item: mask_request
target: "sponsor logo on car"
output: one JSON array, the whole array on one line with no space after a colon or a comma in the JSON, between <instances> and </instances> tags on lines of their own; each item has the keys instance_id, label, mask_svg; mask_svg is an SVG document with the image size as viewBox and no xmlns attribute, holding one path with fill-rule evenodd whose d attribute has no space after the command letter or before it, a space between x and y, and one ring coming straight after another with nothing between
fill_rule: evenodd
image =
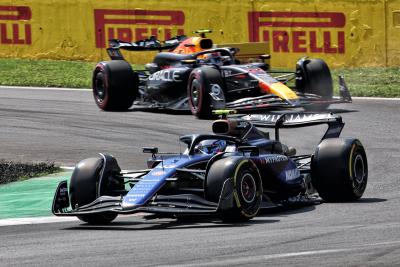
<instances>
[{"instance_id":1,"label":"sponsor logo on car","mask_svg":"<svg viewBox=\"0 0 400 267\"><path fill-rule=\"evenodd\" d=\"M232 70L223 70L224 76L231 76L232 74Z\"/></svg>"},{"instance_id":2,"label":"sponsor logo on car","mask_svg":"<svg viewBox=\"0 0 400 267\"><path fill-rule=\"evenodd\" d=\"M266 41L271 42L273 52L292 53L314 53L337 54L345 54L345 35L344 28L346 24L346 18L344 13L338 12L296 12L276 11L270 12L249 12L248 18L249 24L249 38L250 42L255 42Z\"/></svg>"},{"instance_id":3,"label":"sponsor logo on car","mask_svg":"<svg viewBox=\"0 0 400 267\"><path fill-rule=\"evenodd\" d=\"M182 82L182 80L180 78L180 72L177 70L162 70L160 71L153 73L155 74L150 75L148 79L152 81L159 81L178 82Z\"/></svg>"},{"instance_id":4,"label":"sponsor logo on car","mask_svg":"<svg viewBox=\"0 0 400 267\"><path fill-rule=\"evenodd\" d=\"M300 171L296 168L294 169L288 170L285 172L286 180L287 181L293 180L298 178L300 175Z\"/></svg>"},{"instance_id":5,"label":"sponsor logo on car","mask_svg":"<svg viewBox=\"0 0 400 267\"><path fill-rule=\"evenodd\" d=\"M153 176L161 176L165 174L164 170L159 170L161 171L157 171L151 172L152 177Z\"/></svg>"},{"instance_id":6,"label":"sponsor logo on car","mask_svg":"<svg viewBox=\"0 0 400 267\"><path fill-rule=\"evenodd\" d=\"M68 193L68 189L65 187L61 187L59 191L60 192L60 196L64 196Z\"/></svg>"},{"instance_id":7,"label":"sponsor logo on car","mask_svg":"<svg viewBox=\"0 0 400 267\"><path fill-rule=\"evenodd\" d=\"M129 203L134 203L138 200L136 199L140 199L144 197L146 195L144 194L135 194L131 197L129 197L125 199L123 199Z\"/></svg>"},{"instance_id":8,"label":"sponsor logo on car","mask_svg":"<svg viewBox=\"0 0 400 267\"><path fill-rule=\"evenodd\" d=\"M289 159L285 156L281 155L275 155L277 156L265 157L264 160L265 164L279 163L282 162L286 161Z\"/></svg>"},{"instance_id":9,"label":"sponsor logo on car","mask_svg":"<svg viewBox=\"0 0 400 267\"><path fill-rule=\"evenodd\" d=\"M211 89L211 93L212 93L217 96L221 93L221 87L217 84L212 84Z\"/></svg>"},{"instance_id":10,"label":"sponsor logo on car","mask_svg":"<svg viewBox=\"0 0 400 267\"><path fill-rule=\"evenodd\" d=\"M313 114L299 113L295 113L293 114L286 114L285 117L285 123L296 123L313 121L321 119L321 120L326 119L335 118L330 114ZM262 121L271 122L275 122L283 115L279 114L255 114L253 115L244 116L246 120Z\"/></svg>"},{"instance_id":11,"label":"sponsor logo on car","mask_svg":"<svg viewBox=\"0 0 400 267\"><path fill-rule=\"evenodd\" d=\"M30 22L32 15L31 8L27 6L0 6L0 44L19 45L30 45L32 42L31 26Z\"/></svg>"},{"instance_id":12,"label":"sponsor logo on car","mask_svg":"<svg viewBox=\"0 0 400 267\"><path fill-rule=\"evenodd\" d=\"M222 88L217 84L211 84L210 96L216 101L221 101L224 100L220 97L222 92Z\"/></svg>"},{"instance_id":13,"label":"sponsor logo on car","mask_svg":"<svg viewBox=\"0 0 400 267\"><path fill-rule=\"evenodd\" d=\"M132 10L120 9L95 9L94 12L96 36L96 48L102 48L106 47L106 41L110 39L118 39L129 42L146 39L153 35L158 39L168 39L176 35L181 35L185 33L183 27L185 20L185 16L183 12L178 10L148 10L136 9Z\"/></svg>"},{"instance_id":14,"label":"sponsor logo on car","mask_svg":"<svg viewBox=\"0 0 400 267\"><path fill-rule=\"evenodd\" d=\"M178 167L174 164L164 164L166 165L162 164L160 164L155 167L157 168L162 169L166 168L164 169L172 169Z\"/></svg>"}]
</instances>

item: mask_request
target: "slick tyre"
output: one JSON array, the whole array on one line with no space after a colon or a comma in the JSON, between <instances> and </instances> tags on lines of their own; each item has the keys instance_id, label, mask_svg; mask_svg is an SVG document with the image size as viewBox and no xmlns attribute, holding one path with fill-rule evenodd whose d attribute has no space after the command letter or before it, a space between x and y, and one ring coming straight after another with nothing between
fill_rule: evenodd
<instances>
[{"instance_id":1,"label":"slick tyre","mask_svg":"<svg viewBox=\"0 0 400 267\"><path fill-rule=\"evenodd\" d=\"M97 105L100 109L107 111L123 111L129 109L132 105L138 93L138 89L139 81L138 74L133 71L129 63L123 60L114 60L112 61L102 62L98 63L93 73L92 84L94 98Z\"/></svg>"},{"instance_id":2,"label":"slick tyre","mask_svg":"<svg viewBox=\"0 0 400 267\"><path fill-rule=\"evenodd\" d=\"M296 87L300 92L304 93L313 94L321 96L321 100L331 100L333 95L333 84L331 74L328 66L323 60L319 59L306 59L301 67L297 66L297 72L300 77L299 82L296 82ZM320 104L312 104L304 106L305 111L321 111L327 109L330 104L322 103Z\"/></svg>"},{"instance_id":3,"label":"slick tyre","mask_svg":"<svg viewBox=\"0 0 400 267\"><path fill-rule=\"evenodd\" d=\"M86 205L94 201L97 197L97 184L98 186L100 172L103 165L103 160L99 158L89 158L79 162L76 166L71 177L69 190L70 198L70 202L73 209ZM107 212L93 214L77 216L79 220L86 222L90 224L106 224L111 222L117 217L117 213Z\"/></svg>"},{"instance_id":4,"label":"slick tyre","mask_svg":"<svg viewBox=\"0 0 400 267\"><path fill-rule=\"evenodd\" d=\"M224 106L224 102L223 81L220 73L217 69L210 67L201 67L193 70L189 76L187 91L188 97L188 103L191 111L193 115L200 119L210 119L214 118L212 111L216 106L221 104ZM215 105L210 93L212 93L222 100L217 102L223 102L223 103L215 103ZM221 106L216 108L222 108Z\"/></svg>"},{"instance_id":5,"label":"slick tyre","mask_svg":"<svg viewBox=\"0 0 400 267\"><path fill-rule=\"evenodd\" d=\"M364 148L359 140L355 139L333 138L322 140L318 146L312 159L311 168L311 172L312 182L317 191L322 199L329 202L336 202L353 201L359 199L363 194L367 185L368 175L368 166L366 154Z\"/></svg>"},{"instance_id":6,"label":"slick tyre","mask_svg":"<svg viewBox=\"0 0 400 267\"><path fill-rule=\"evenodd\" d=\"M255 164L251 160L240 157L231 157L219 160L212 164L207 173L205 189L206 199L210 201L218 203L220 199L221 193L225 183L229 178L233 184L233 194L234 202L232 207L222 212L221 215L222 220L228 222L235 222L246 221L256 216L260 207L262 199L262 186L260 174Z\"/></svg>"}]
</instances>

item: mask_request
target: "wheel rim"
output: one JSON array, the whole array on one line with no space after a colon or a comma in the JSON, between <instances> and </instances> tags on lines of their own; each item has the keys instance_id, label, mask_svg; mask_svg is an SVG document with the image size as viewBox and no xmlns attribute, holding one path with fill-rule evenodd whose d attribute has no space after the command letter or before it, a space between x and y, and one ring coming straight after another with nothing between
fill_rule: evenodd
<instances>
[{"instance_id":1,"label":"wheel rim","mask_svg":"<svg viewBox=\"0 0 400 267\"><path fill-rule=\"evenodd\" d=\"M256 183L254 178L252 174L250 173L245 173L241 181L241 192L243 199L246 203L252 203L256 197Z\"/></svg>"},{"instance_id":2,"label":"wheel rim","mask_svg":"<svg viewBox=\"0 0 400 267\"><path fill-rule=\"evenodd\" d=\"M365 175L365 167L364 160L361 154L357 154L355 157L353 167L353 171L356 185L362 185Z\"/></svg>"},{"instance_id":3,"label":"wheel rim","mask_svg":"<svg viewBox=\"0 0 400 267\"><path fill-rule=\"evenodd\" d=\"M103 78L103 74L100 72L98 73L97 74L95 80L94 92L97 99L100 102L104 101L104 100L106 96L106 91L104 82Z\"/></svg>"},{"instance_id":4,"label":"wheel rim","mask_svg":"<svg viewBox=\"0 0 400 267\"><path fill-rule=\"evenodd\" d=\"M199 81L197 79L193 79L191 86L191 101L193 105L193 108L196 109L198 108L200 93L201 87Z\"/></svg>"}]
</instances>

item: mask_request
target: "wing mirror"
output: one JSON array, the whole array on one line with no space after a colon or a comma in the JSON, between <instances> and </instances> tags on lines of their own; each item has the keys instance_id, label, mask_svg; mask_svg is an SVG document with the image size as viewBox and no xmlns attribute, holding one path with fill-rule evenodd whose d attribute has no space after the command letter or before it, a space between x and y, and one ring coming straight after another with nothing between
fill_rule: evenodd
<instances>
[{"instance_id":1,"label":"wing mirror","mask_svg":"<svg viewBox=\"0 0 400 267\"><path fill-rule=\"evenodd\" d=\"M143 148L143 153L148 153L152 154L152 158L153 158L157 157L155 156L158 152L158 148L156 147L143 147L142 150Z\"/></svg>"}]
</instances>

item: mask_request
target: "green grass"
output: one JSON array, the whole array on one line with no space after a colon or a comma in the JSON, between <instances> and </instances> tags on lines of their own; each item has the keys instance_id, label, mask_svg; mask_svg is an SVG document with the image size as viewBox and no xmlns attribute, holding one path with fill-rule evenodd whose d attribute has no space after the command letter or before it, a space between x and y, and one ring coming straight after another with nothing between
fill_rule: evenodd
<instances>
[{"instance_id":1,"label":"green grass","mask_svg":"<svg viewBox=\"0 0 400 267\"><path fill-rule=\"evenodd\" d=\"M82 88L91 88L91 74L95 64L91 62L69 61L41 60L4 59L0 59L0 85L21 86L32 86L55 87Z\"/></svg>"},{"instance_id":2,"label":"green grass","mask_svg":"<svg viewBox=\"0 0 400 267\"><path fill-rule=\"evenodd\" d=\"M95 62L70 61L40 60L6 59L0 59L0 85L21 86L65 87L74 88L91 88L91 78L92 72L96 64ZM400 71L400 67L392 67L390 68L360 68L338 69L332 70L332 75L334 79L336 95L338 86L337 81L337 76L342 73L353 96L400 97L400 80L397 75ZM140 64L133 67L136 68L141 68Z\"/></svg>"},{"instance_id":3,"label":"green grass","mask_svg":"<svg viewBox=\"0 0 400 267\"><path fill-rule=\"evenodd\" d=\"M338 87L338 75L343 74L350 91L353 96L364 96L387 97L400 97L400 80L399 75L400 71L400 67L380 68L376 67L372 68L363 68L341 69L336 69L332 70L332 74L335 83L334 88L337 89Z\"/></svg>"}]
</instances>

